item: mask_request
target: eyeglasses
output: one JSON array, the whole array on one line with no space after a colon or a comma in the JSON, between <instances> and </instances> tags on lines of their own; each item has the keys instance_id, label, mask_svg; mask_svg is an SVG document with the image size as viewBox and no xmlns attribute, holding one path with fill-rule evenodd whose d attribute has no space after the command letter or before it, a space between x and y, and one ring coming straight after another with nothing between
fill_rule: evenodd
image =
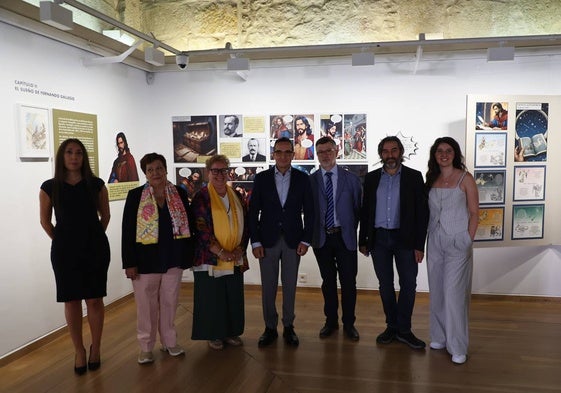
<instances>
[{"instance_id":1,"label":"eyeglasses","mask_svg":"<svg viewBox=\"0 0 561 393\"><path fill-rule=\"evenodd\" d=\"M226 175L228 174L229 170L229 168L211 168L210 171L213 175L217 175L221 174L225 176Z\"/></svg>"},{"instance_id":2,"label":"eyeglasses","mask_svg":"<svg viewBox=\"0 0 561 393\"><path fill-rule=\"evenodd\" d=\"M336 150L332 148L331 149L321 150L317 150L317 154L319 155L328 154L334 153L333 152Z\"/></svg>"},{"instance_id":3,"label":"eyeglasses","mask_svg":"<svg viewBox=\"0 0 561 393\"><path fill-rule=\"evenodd\" d=\"M290 155L294 153L292 150L274 150L274 154L280 155L284 154L285 155Z\"/></svg>"}]
</instances>

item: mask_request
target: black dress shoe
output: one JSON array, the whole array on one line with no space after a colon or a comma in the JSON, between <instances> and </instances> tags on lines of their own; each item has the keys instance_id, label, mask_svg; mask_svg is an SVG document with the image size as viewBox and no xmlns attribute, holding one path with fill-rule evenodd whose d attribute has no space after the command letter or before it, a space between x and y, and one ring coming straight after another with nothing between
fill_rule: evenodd
<instances>
[{"instance_id":1,"label":"black dress shoe","mask_svg":"<svg viewBox=\"0 0 561 393\"><path fill-rule=\"evenodd\" d=\"M382 344L389 344L395 339L397 331L389 327L387 328L386 328L384 332L377 336L376 341L377 343Z\"/></svg>"},{"instance_id":2,"label":"black dress shoe","mask_svg":"<svg viewBox=\"0 0 561 393\"><path fill-rule=\"evenodd\" d=\"M260 336L258 343L258 347L262 347L267 346L271 344L277 339L278 335L277 330L275 329L265 328L265 329L264 333Z\"/></svg>"},{"instance_id":3,"label":"black dress shoe","mask_svg":"<svg viewBox=\"0 0 561 393\"><path fill-rule=\"evenodd\" d=\"M299 345L299 341L298 337L294 331L294 330L293 326L288 326L284 328L283 335L286 344L290 346L297 346Z\"/></svg>"},{"instance_id":4,"label":"black dress shoe","mask_svg":"<svg viewBox=\"0 0 561 393\"><path fill-rule=\"evenodd\" d=\"M396 335L397 340L406 344L410 347L414 349L424 349L426 345L425 342L419 339L411 332L404 333L398 332Z\"/></svg>"},{"instance_id":5,"label":"black dress shoe","mask_svg":"<svg viewBox=\"0 0 561 393\"><path fill-rule=\"evenodd\" d=\"M352 325L348 326L344 326L344 331L347 337L353 341L358 341L360 337L358 332L356 328Z\"/></svg>"},{"instance_id":6,"label":"black dress shoe","mask_svg":"<svg viewBox=\"0 0 561 393\"><path fill-rule=\"evenodd\" d=\"M333 331L338 330L339 326L337 325L330 325L326 323L321 329L319 333L319 337L321 338L325 338L330 336L335 332Z\"/></svg>"}]
</instances>

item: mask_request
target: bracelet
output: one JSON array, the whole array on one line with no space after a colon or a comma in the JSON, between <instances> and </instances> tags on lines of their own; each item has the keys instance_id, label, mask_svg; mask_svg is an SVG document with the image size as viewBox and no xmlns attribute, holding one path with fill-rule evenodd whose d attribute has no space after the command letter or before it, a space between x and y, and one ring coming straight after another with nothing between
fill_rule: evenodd
<instances>
[{"instance_id":1,"label":"bracelet","mask_svg":"<svg viewBox=\"0 0 561 393\"><path fill-rule=\"evenodd\" d=\"M224 250L222 247L220 250L220 251L216 254L219 258Z\"/></svg>"}]
</instances>

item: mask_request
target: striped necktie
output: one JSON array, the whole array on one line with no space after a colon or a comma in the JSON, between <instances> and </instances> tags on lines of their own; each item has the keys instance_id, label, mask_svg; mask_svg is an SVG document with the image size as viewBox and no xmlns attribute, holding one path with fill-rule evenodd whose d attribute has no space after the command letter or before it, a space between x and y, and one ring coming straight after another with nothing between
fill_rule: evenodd
<instances>
[{"instance_id":1,"label":"striped necktie","mask_svg":"<svg viewBox=\"0 0 561 393\"><path fill-rule=\"evenodd\" d=\"M327 204L327 208L325 220L326 224L326 228L332 228L334 225L334 206L333 193L332 172L325 172L326 179L325 186L326 190Z\"/></svg>"}]
</instances>

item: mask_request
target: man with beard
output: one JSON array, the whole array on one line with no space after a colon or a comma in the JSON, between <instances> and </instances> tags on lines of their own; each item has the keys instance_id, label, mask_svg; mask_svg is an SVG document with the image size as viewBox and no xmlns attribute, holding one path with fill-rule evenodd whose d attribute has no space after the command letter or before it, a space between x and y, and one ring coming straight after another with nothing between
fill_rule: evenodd
<instances>
[{"instance_id":1,"label":"man with beard","mask_svg":"<svg viewBox=\"0 0 561 393\"><path fill-rule=\"evenodd\" d=\"M139 180L136 164L134 158L130 152L127 140L123 132L119 132L116 137L116 144L118 151L118 155L113 164L108 183L129 182Z\"/></svg>"},{"instance_id":2,"label":"man with beard","mask_svg":"<svg viewBox=\"0 0 561 393\"><path fill-rule=\"evenodd\" d=\"M258 140L256 138L252 138L248 140L248 154L242 157L242 161L245 162L262 162L266 161L266 156L258 152L259 144Z\"/></svg>"},{"instance_id":3,"label":"man with beard","mask_svg":"<svg viewBox=\"0 0 561 393\"><path fill-rule=\"evenodd\" d=\"M400 140L395 136L387 136L378 144L378 152L384 167L369 172L365 177L359 233L359 250L366 256L372 255L375 272L379 282L379 290L386 318L387 329L376 338L378 344L390 344L395 338L415 349L424 349L426 344L411 332L411 318L415 300L416 282L419 264L423 260L429 213L428 209L427 194L424 187L422 174L418 171L402 165L404 148ZM394 257L400 285L399 298L396 298L393 263Z\"/></svg>"},{"instance_id":4,"label":"man with beard","mask_svg":"<svg viewBox=\"0 0 561 393\"><path fill-rule=\"evenodd\" d=\"M310 124L308 120L305 116L298 116L295 120L295 127L296 131L295 136L295 145L294 147L295 153L294 160L313 160L314 156L314 137Z\"/></svg>"},{"instance_id":5,"label":"man with beard","mask_svg":"<svg viewBox=\"0 0 561 393\"><path fill-rule=\"evenodd\" d=\"M238 116L234 115L227 115L225 116L224 117L224 128L223 130L224 136L229 137L240 137L243 135L242 134L238 132L239 120Z\"/></svg>"}]
</instances>

